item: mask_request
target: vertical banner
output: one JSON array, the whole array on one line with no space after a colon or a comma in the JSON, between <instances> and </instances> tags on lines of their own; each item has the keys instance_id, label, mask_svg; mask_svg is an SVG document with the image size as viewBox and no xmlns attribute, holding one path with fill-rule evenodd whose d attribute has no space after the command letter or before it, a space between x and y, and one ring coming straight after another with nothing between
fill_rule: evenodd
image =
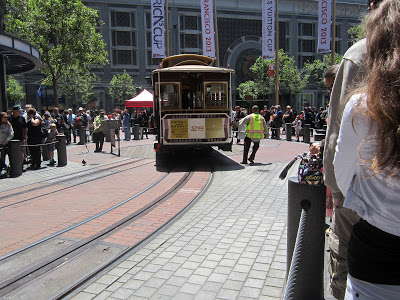
<instances>
[{"instance_id":1,"label":"vertical banner","mask_svg":"<svg viewBox=\"0 0 400 300\"><path fill-rule=\"evenodd\" d=\"M203 49L203 55L216 59L215 50L215 46L214 23L213 0L200 0L201 6L202 33Z\"/></svg>"},{"instance_id":2,"label":"vertical banner","mask_svg":"<svg viewBox=\"0 0 400 300\"><path fill-rule=\"evenodd\" d=\"M319 0L318 13L318 44L317 53L326 53L330 52L331 38L331 17L332 13L331 6L331 0Z\"/></svg>"},{"instance_id":3,"label":"vertical banner","mask_svg":"<svg viewBox=\"0 0 400 300\"><path fill-rule=\"evenodd\" d=\"M165 33L164 35L165 27L165 21L164 17L165 13L164 0L151 0L151 11L152 33L152 58L165 58Z\"/></svg>"},{"instance_id":4,"label":"vertical banner","mask_svg":"<svg viewBox=\"0 0 400 300\"><path fill-rule=\"evenodd\" d=\"M263 59L273 59L275 54L275 0L263 0L262 5L262 55Z\"/></svg>"}]
</instances>

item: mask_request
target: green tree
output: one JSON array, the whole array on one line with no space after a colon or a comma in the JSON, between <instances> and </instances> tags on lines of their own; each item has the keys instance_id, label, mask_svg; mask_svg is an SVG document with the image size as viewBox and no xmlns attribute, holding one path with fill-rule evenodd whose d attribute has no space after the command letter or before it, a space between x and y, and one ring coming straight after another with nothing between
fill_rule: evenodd
<instances>
[{"instance_id":1,"label":"green tree","mask_svg":"<svg viewBox=\"0 0 400 300\"><path fill-rule=\"evenodd\" d=\"M122 103L122 101L127 100L135 96L136 96L136 87L133 82L134 81L132 77L124 70L125 71L121 74L117 74L113 76L109 84L109 95L115 99L118 103Z\"/></svg>"},{"instance_id":2,"label":"green tree","mask_svg":"<svg viewBox=\"0 0 400 300\"><path fill-rule=\"evenodd\" d=\"M274 93L275 89L275 76L271 77L268 76L268 64L275 64L275 59L269 59L265 60L259 57L250 69L256 78L254 80L245 82L239 85L238 90L241 99L245 99L249 96L256 98L265 95L270 95ZM279 57L279 89L282 94L296 94L301 92L308 83L308 74L301 74L295 65L295 61L294 57L289 57L281 48L278 53Z\"/></svg>"},{"instance_id":3,"label":"green tree","mask_svg":"<svg viewBox=\"0 0 400 300\"><path fill-rule=\"evenodd\" d=\"M15 78L11 76L7 76L7 97L9 105L12 106L18 103L20 103L25 99L26 93L23 92L23 88Z\"/></svg>"},{"instance_id":4,"label":"green tree","mask_svg":"<svg viewBox=\"0 0 400 300\"><path fill-rule=\"evenodd\" d=\"M58 83L65 71L72 67L76 67L82 70L90 70L90 66L97 65L99 66L108 63L107 58L107 54L101 33L96 30L97 26L103 25L98 18L98 11L87 7L79 0L8 0L6 31L29 42L39 48L43 65L41 69L47 80L52 83L54 95L55 105L58 105Z\"/></svg>"},{"instance_id":5,"label":"green tree","mask_svg":"<svg viewBox=\"0 0 400 300\"><path fill-rule=\"evenodd\" d=\"M327 54L322 56L322 60L317 59L312 62L313 63L307 62L304 65L304 67L305 73L309 75L311 78L313 80L318 84L322 86L324 83L324 76L326 72L332 65L332 63L331 54ZM340 54L335 54L335 64L339 64L341 61L343 56L339 55Z\"/></svg>"},{"instance_id":6,"label":"green tree","mask_svg":"<svg viewBox=\"0 0 400 300\"><path fill-rule=\"evenodd\" d=\"M367 20L367 16L365 16L360 25L353 26L348 29L348 33L352 39L356 42L364 38L365 38L365 24Z\"/></svg>"},{"instance_id":7,"label":"green tree","mask_svg":"<svg viewBox=\"0 0 400 300\"><path fill-rule=\"evenodd\" d=\"M60 80L60 87L61 91L65 94L67 98L71 99L73 103L81 105L83 104L87 104L88 101L92 99L93 94L93 88L95 84L100 81L99 76L90 72L86 70L82 70L78 68L71 68L66 70L63 76ZM77 97L77 102L76 99L76 95Z\"/></svg>"}]
</instances>

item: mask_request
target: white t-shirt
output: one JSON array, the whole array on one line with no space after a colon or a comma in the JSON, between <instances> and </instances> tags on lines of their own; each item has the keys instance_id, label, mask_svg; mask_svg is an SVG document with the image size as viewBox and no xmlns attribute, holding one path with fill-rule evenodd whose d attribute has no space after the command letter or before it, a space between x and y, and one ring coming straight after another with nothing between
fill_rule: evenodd
<instances>
[{"instance_id":1,"label":"white t-shirt","mask_svg":"<svg viewBox=\"0 0 400 300\"><path fill-rule=\"evenodd\" d=\"M363 115L357 111L356 116L353 118L360 97L364 97L361 101L361 109L367 109L365 96L355 95L348 101L343 114L340 131L335 154L334 165L335 176L339 187L345 198L344 206L353 210L362 218L372 225L384 231L400 237L400 181L391 177L384 171L377 174L370 170L371 160L376 152L377 138L377 124L372 120Z\"/></svg>"}]
</instances>

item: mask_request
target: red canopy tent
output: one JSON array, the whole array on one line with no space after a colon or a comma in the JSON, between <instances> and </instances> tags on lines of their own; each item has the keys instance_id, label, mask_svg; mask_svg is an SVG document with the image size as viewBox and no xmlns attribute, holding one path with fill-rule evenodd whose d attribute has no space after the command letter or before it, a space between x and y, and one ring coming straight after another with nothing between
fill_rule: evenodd
<instances>
[{"instance_id":1,"label":"red canopy tent","mask_svg":"<svg viewBox=\"0 0 400 300\"><path fill-rule=\"evenodd\" d=\"M148 91L145 88L140 94L133 98L125 101L125 107L137 107L135 108L142 107L153 107L153 94Z\"/></svg>"}]
</instances>

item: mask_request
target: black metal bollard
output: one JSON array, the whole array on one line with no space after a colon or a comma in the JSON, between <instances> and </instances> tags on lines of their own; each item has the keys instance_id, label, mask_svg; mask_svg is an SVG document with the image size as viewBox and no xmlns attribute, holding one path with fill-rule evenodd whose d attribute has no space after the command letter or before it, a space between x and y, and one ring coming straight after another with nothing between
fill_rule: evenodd
<instances>
[{"instance_id":1,"label":"black metal bollard","mask_svg":"<svg viewBox=\"0 0 400 300\"><path fill-rule=\"evenodd\" d=\"M309 201L310 205L307 210L307 221L304 229L303 244L303 250L299 255L295 285L292 299L301 300L313 299L318 300L324 299L323 277L324 275L324 253L326 196L326 187L323 185L307 185L299 183L297 177L291 177L288 181L288 215L287 250L287 275L289 271L293 254L303 204L305 200Z\"/></svg>"},{"instance_id":2,"label":"black metal bollard","mask_svg":"<svg viewBox=\"0 0 400 300\"><path fill-rule=\"evenodd\" d=\"M63 135L57 135L56 138L58 142L57 145L57 155L58 161L57 166L59 167L66 166L67 164L67 153L66 140L66 136L62 134Z\"/></svg>"},{"instance_id":3,"label":"black metal bollard","mask_svg":"<svg viewBox=\"0 0 400 300\"><path fill-rule=\"evenodd\" d=\"M9 154L10 170L10 176L13 177L17 177L21 175L22 173L22 169L23 161L22 156L21 141L17 140L10 140L8 144L9 150Z\"/></svg>"},{"instance_id":4,"label":"black metal bollard","mask_svg":"<svg viewBox=\"0 0 400 300\"><path fill-rule=\"evenodd\" d=\"M309 124L305 124L303 130L303 142L306 143L310 143L310 133L311 125Z\"/></svg>"},{"instance_id":5,"label":"black metal bollard","mask_svg":"<svg viewBox=\"0 0 400 300\"><path fill-rule=\"evenodd\" d=\"M134 140L139 140L140 138L140 133L141 129L139 124L134 124L133 131L134 136Z\"/></svg>"},{"instance_id":6,"label":"black metal bollard","mask_svg":"<svg viewBox=\"0 0 400 300\"><path fill-rule=\"evenodd\" d=\"M292 124L290 123L286 123L285 125L286 141L291 141L292 139Z\"/></svg>"},{"instance_id":7,"label":"black metal bollard","mask_svg":"<svg viewBox=\"0 0 400 300\"><path fill-rule=\"evenodd\" d=\"M86 129L84 127L80 127L78 130L79 138L79 142L78 144L80 145L84 145L86 142Z\"/></svg>"}]
</instances>

